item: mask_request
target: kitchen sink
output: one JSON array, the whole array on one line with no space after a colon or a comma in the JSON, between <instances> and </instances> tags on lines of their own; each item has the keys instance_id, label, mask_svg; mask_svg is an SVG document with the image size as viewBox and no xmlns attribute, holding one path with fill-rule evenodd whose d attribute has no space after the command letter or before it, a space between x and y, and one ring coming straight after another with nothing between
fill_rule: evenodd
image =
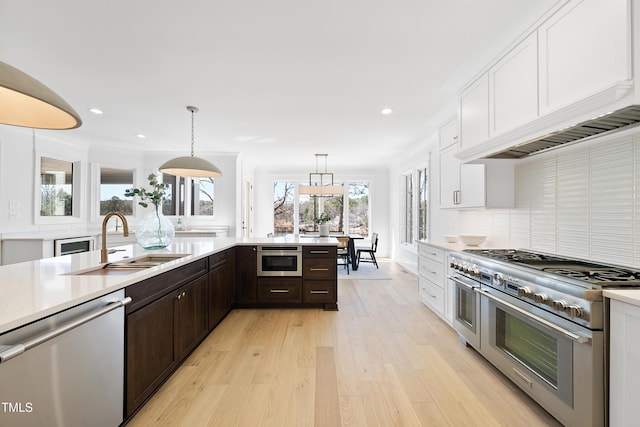
<instances>
[{"instance_id":1,"label":"kitchen sink","mask_svg":"<svg viewBox=\"0 0 640 427\"><path fill-rule=\"evenodd\" d=\"M137 258L125 259L115 262L107 263L98 267L71 273L69 275L101 275L105 276L120 275L124 275L139 271L166 263L167 262L179 259L189 255L190 254L151 254Z\"/></svg>"}]
</instances>

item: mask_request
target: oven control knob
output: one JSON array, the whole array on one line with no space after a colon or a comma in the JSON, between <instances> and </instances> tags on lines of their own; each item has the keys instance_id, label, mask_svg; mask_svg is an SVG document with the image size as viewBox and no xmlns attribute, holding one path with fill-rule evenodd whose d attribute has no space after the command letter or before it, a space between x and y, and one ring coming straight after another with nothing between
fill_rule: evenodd
<instances>
[{"instance_id":1,"label":"oven control knob","mask_svg":"<svg viewBox=\"0 0 640 427\"><path fill-rule=\"evenodd\" d=\"M562 300L555 300L552 302L552 306L555 311L559 311L561 312L566 310L568 306L566 301Z\"/></svg>"},{"instance_id":2,"label":"oven control knob","mask_svg":"<svg viewBox=\"0 0 640 427\"><path fill-rule=\"evenodd\" d=\"M529 288L525 286L526 287L519 287L518 290L518 295L519 297L530 298L533 294L533 292Z\"/></svg>"},{"instance_id":3,"label":"oven control knob","mask_svg":"<svg viewBox=\"0 0 640 427\"><path fill-rule=\"evenodd\" d=\"M582 307L574 305L570 305L565 310L571 317L580 318L584 315L584 311Z\"/></svg>"},{"instance_id":4,"label":"oven control knob","mask_svg":"<svg viewBox=\"0 0 640 427\"><path fill-rule=\"evenodd\" d=\"M549 301L549 297L545 294L543 293L535 293L533 296L534 301L537 303L545 304Z\"/></svg>"},{"instance_id":5,"label":"oven control knob","mask_svg":"<svg viewBox=\"0 0 640 427\"><path fill-rule=\"evenodd\" d=\"M504 284L504 279L501 273L494 273L493 276L492 283L495 285L499 286L503 286Z\"/></svg>"},{"instance_id":6,"label":"oven control knob","mask_svg":"<svg viewBox=\"0 0 640 427\"><path fill-rule=\"evenodd\" d=\"M472 265L471 270L472 275L479 278L480 276L481 278L481 274L479 269L476 265Z\"/></svg>"},{"instance_id":7,"label":"oven control knob","mask_svg":"<svg viewBox=\"0 0 640 427\"><path fill-rule=\"evenodd\" d=\"M464 265L462 269L463 272L465 273L469 273L470 271L469 267L466 265Z\"/></svg>"}]
</instances>

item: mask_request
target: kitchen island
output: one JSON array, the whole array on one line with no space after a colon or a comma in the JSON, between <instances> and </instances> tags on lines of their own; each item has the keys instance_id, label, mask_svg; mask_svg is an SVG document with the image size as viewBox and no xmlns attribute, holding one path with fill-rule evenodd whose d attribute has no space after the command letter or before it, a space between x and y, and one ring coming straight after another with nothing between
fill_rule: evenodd
<instances>
[{"instance_id":1,"label":"kitchen island","mask_svg":"<svg viewBox=\"0 0 640 427\"><path fill-rule=\"evenodd\" d=\"M314 307L337 309L336 239L287 237L277 238L245 239L223 238L209 239L179 238L163 250L145 251L135 243L110 249L107 262L101 262L101 251L94 251L21 263L0 267L0 364L0 378L13 378L15 372L31 372L31 361L36 353L45 361L62 352L79 357L81 364L65 363L65 369L86 366L80 377L89 378L91 373L104 371L108 360L112 365L110 376L121 379L108 394L78 393L69 375L63 375L58 364L53 367L40 363L46 371L39 377L46 378L62 375L55 387L65 400L61 403L66 423L83 424L84 416L73 410L73 401L92 405L109 395L111 404L106 406L104 419L126 421L133 416L233 307ZM277 252L294 247L299 251L295 263L299 268L289 277L261 277L256 273L260 250L265 246ZM0 387L0 394L16 405L28 404L39 409L32 417L18 413L5 414L6 422L41 422L50 415L46 403L49 396L27 386L19 393L12 389ZM106 299L101 305L121 307L112 316L115 322L109 329L95 334L101 318L94 316L81 321L75 319L73 328L65 329L62 317L76 309ZM45 346L25 344L33 341L27 326L44 322L63 332L41 340L48 335L46 324L37 332L39 343L52 342ZM109 347L116 353L101 360L94 351L102 341L102 337L114 337ZM69 344L70 331L81 331L77 335L85 334L81 351L76 344ZM104 380L98 374L95 384ZM102 348L98 354L107 354Z\"/></svg>"},{"instance_id":2,"label":"kitchen island","mask_svg":"<svg viewBox=\"0 0 640 427\"><path fill-rule=\"evenodd\" d=\"M321 246L337 246L337 240L332 238L302 238L292 235L287 237L265 238L177 238L166 248L160 250L148 251L135 244L117 246L118 251L109 255L108 262L112 263L132 258L136 258L151 254L176 254L185 256L153 267L120 275L102 275L78 274L101 266L99 250L64 256L14 264L0 267L0 334L62 311L168 271L231 248L239 246L252 246L265 244L282 245Z\"/></svg>"}]
</instances>

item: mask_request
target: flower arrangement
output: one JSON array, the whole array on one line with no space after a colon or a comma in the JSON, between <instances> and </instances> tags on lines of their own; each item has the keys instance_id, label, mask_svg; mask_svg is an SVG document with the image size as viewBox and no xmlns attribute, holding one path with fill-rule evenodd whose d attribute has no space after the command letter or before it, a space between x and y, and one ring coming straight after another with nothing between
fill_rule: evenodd
<instances>
[{"instance_id":1,"label":"flower arrangement","mask_svg":"<svg viewBox=\"0 0 640 427\"><path fill-rule=\"evenodd\" d=\"M133 188L125 190L124 197L133 197L138 196L141 200L137 203L144 208L148 207L147 199L157 208L165 200L165 191L168 189L169 185L158 181L156 174L150 174L148 177L149 184L152 188L152 190L148 190L144 187L138 188Z\"/></svg>"},{"instance_id":2,"label":"flower arrangement","mask_svg":"<svg viewBox=\"0 0 640 427\"><path fill-rule=\"evenodd\" d=\"M319 225L327 223L330 219L330 218L327 214L323 212L314 220L315 223Z\"/></svg>"}]
</instances>

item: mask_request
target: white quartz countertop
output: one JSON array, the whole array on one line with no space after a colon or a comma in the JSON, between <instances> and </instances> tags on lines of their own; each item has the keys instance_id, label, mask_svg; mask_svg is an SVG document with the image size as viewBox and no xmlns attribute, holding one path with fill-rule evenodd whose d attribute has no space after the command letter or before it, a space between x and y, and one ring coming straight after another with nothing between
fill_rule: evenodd
<instances>
[{"instance_id":1,"label":"white quartz countertop","mask_svg":"<svg viewBox=\"0 0 640 427\"><path fill-rule=\"evenodd\" d=\"M603 296L611 299L616 300L640 307L640 289L613 289L609 290L603 290Z\"/></svg>"},{"instance_id":2,"label":"white quartz countertop","mask_svg":"<svg viewBox=\"0 0 640 427\"><path fill-rule=\"evenodd\" d=\"M146 251L136 244L117 246L118 251L109 255L108 263L157 253L164 254L185 254L185 256L156 266L122 275L79 275L73 274L101 267L100 250L8 265L0 267L0 334L96 298L175 268L235 246L248 245L288 245L295 244L315 246L319 245L336 246L339 242L334 238L301 238L295 235L285 237L267 238L176 238L170 246L160 250Z\"/></svg>"},{"instance_id":3,"label":"white quartz countertop","mask_svg":"<svg viewBox=\"0 0 640 427\"><path fill-rule=\"evenodd\" d=\"M455 243L450 243L445 241L439 240L419 240L418 243L428 244L443 249L453 251L461 251L467 249L492 249L503 248L500 246L493 245L486 243L476 246L470 246L466 245L459 241Z\"/></svg>"}]
</instances>

